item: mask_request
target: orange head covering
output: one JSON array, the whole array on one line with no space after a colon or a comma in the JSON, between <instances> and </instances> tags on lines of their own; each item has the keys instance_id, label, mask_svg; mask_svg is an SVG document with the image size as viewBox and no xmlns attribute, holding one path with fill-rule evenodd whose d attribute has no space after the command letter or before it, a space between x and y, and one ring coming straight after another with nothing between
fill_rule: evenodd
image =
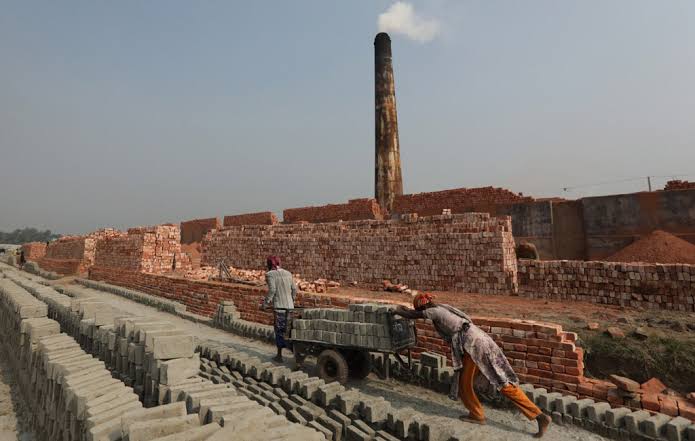
<instances>
[{"instance_id":1,"label":"orange head covering","mask_svg":"<svg viewBox=\"0 0 695 441\"><path fill-rule=\"evenodd\" d=\"M419 310L423 309L432 303L434 296L429 293L420 293L415 296L413 300L413 305L416 310Z\"/></svg>"}]
</instances>

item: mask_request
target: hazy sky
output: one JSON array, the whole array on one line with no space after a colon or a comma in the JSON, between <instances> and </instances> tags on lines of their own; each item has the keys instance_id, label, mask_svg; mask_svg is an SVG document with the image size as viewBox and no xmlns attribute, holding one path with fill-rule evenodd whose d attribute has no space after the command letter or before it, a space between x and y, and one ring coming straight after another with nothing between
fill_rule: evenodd
<instances>
[{"instance_id":1,"label":"hazy sky","mask_svg":"<svg viewBox=\"0 0 695 441\"><path fill-rule=\"evenodd\" d=\"M459 187L500 186L530 195L575 197L646 189L646 181L628 181L562 192L565 187L651 175L695 174L695 3L691 0L429 0L398 4L388 0L203 1L0 1L0 231L29 225L66 233L81 233L105 226L125 227L211 216L332 203L373 195L374 151L373 42L380 16L392 34L405 192L409 193Z\"/></svg>"}]
</instances>

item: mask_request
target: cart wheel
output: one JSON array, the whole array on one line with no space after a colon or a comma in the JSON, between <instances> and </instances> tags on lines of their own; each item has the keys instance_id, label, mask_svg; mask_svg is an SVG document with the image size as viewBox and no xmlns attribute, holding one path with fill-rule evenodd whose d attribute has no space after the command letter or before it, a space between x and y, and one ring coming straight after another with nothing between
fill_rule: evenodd
<instances>
[{"instance_id":1,"label":"cart wheel","mask_svg":"<svg viewBox=\"0 0 695 441\"><path fill-rule=\"evenodd\" d=\"M304 345L299 343L294 343L293 346L293 352L297 366L301 366L303 363L307 355L306 349Z\"/></svg>"},{"instance_id":2,"label":"cart wheel","mask_svg":"<svg viewBox=\"0 0 695 441\"><path fill-rule=\"evenodd\" d=\"M326 349L320 353L317 363L319 377L323 379L327 383L336 381L342 384L346 382L348 377L348 366L346 361L342 354L332 349Z\"/></svg>"},{"instance_id":3,"label":"cart wheel","mask_svg":"<svg viewBox=\"0 0 695 441\"><path fill-rule=\"evenodd\" d=\"M367 377L371 371L371 358L369 353L365 351L353 351L348 357L349 376L354 379L363 379Z\"/></svg>"}]
</instances>

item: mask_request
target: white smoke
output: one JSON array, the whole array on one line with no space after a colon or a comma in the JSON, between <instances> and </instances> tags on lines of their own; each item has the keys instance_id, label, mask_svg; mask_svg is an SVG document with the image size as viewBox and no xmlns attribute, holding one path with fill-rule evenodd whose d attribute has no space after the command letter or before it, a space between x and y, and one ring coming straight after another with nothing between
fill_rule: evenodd
<instances>
[{"instance_id":1,"label":"white smoke","mask_svg":"<svg viewBox=\"0 0 695 441\"><path fill-rule=\"evenodd\" d=\"M383 13L378 16L378 24L379 32L384 32L396 34L402 34L415 41L424 42L430 41L438 35L440 30L440 23L435 19L426 19L418 15L411 4L401 1L397 1Z\"/></svg>"}]
</instances>

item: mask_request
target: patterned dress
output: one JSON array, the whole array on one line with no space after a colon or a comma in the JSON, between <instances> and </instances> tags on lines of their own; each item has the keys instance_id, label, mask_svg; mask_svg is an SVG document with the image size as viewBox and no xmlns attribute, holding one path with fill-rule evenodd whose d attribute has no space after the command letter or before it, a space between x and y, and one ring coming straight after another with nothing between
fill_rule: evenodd
<instances>
[{"instance_id":1,"label":"patterned dress","mask_svg":"<svg viewBox=\"0 0 695 441\"><path fill-rule=\"evenodd\" d=\"M468 353L480 371L487 379L493 387L498 390L508 384L519 385L519 380L501 349L488 334L472 323L465 314L448 305L437 305L423 311L425 318L432 320L439 334L451 345L453 366L456 371L462 367L462 360L464 353Z\"/></svg>"}]
</instances>

